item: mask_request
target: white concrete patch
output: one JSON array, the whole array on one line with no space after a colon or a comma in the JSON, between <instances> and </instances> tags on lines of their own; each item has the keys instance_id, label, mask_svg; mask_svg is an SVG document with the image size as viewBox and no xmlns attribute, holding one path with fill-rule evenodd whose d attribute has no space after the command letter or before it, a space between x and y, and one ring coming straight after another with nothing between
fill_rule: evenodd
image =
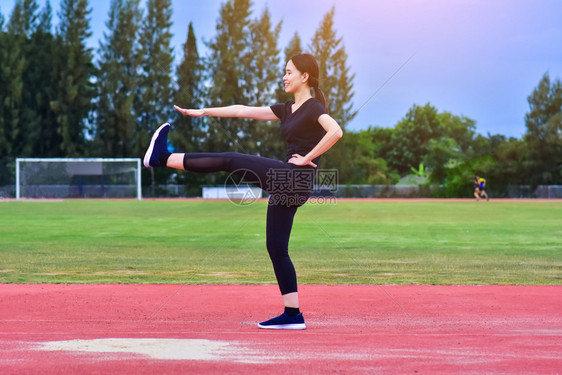
<instances>
[{"instance_id":1,"label":"white concrete patch","mask_svg":"<svg viewBox=\"0 0 562 375\"><path fill-rule=\"evenodd\" d=\"M260 363L266 360L258 351L252 350L228 341L217 341L201 339L151 339L119 338L104 339L57 341L39 343L39 349L49 351L89 352L102 353L130 353L144 355L154 359L171 360L195 360L224 361L248 363Z\"/></svg>"}]
</instances>

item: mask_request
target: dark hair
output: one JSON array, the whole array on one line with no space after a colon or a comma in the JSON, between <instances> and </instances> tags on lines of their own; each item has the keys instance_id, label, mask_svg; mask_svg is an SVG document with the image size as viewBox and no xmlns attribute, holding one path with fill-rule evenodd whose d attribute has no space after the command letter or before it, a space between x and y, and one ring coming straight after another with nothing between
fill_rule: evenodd
<instances>
[{"instance_id":1,"label":"dark hair","mask_svg":"<svg viewBox=\"0 0 562 375\"><path fill-rule=\"evenodd\" d=\"M319 100L325 108L327 110L326 100L322 91L319 87L319 67L317 62L315 58L310 54L305 53L301 53L295 55L290 59L298 70L302 73L309 73L308 84L309 86L314 89L315 98Z\"/></svg>"}]
</instances>

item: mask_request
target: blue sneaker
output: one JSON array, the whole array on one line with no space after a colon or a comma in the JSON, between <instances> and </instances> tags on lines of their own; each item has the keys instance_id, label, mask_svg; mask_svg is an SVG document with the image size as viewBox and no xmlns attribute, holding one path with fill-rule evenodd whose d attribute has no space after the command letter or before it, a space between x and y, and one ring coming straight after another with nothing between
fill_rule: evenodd
<instances>
[{"instance_id":1,"label":"blue sneaker","mask_svg":"<svg viewBox=\"0 0 562 375\"><path fill-rule=\"evenodd\" d=\"M279 316L264 322L259 323L258 326L259 328L268 329L276 329L297 330L301 330L306 329L306 327L302 313L300 313L296 316L292 317L284 313Z\"/></svg>"},{"instance_id":2,"label":"blue sneaker","mask_svg":"<svg viewBox=\"0 0 562 375\"><path fill-rule=\"evenodd\" d=\"M167 142L167 137L170 126L170 123L165 123L159 127L153 135L148 149L145 154L143 163L145 167L160 167L159 156L164 153L168 153Z\"/></svg>"}]
</instances>

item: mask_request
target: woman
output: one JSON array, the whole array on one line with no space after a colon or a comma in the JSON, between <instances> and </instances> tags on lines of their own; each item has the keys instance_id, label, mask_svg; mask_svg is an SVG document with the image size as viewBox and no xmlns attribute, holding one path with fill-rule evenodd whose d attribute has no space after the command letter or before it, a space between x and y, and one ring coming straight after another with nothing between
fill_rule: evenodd
<instances>
[{"instance_id":1,"label":"woman","mask_svg":"<svg viewBox=\"0 0 562 375\"><path fill-rule=\"evenodd\" d=\"M288 61L283 79L286 92L294 95L294 100L268 107L252 107L237 105L225 107L198 109L184 109L174 105L176 110L185 115L196 117L206 116L246 118L267 121L280 121L282 135L287 144L287 156L285 162L262 157L231 152L223 153L169 154L167 147L167 135L170 124L164 124L155 132L144 158L144 166L157 167L162 166L202 173L222 171L244 174L248 170L254 173L258 178L255 184L270 194L267 212L266 239L267 248L281 292L285 310L282 315L258 324L259 328L272 329L305 329L306 325L299 307L296 272L288 253L288 244L294 216L298 207L305 203L312 190L314 177L320 156L332 147L344 134L336 121L327 113L324 96L319 87L319 67L313 56L308 54L297 54ZM298 177L299 181L285 181L288 176L294 179ZM276 183L276 178L284 178L284 183ZM310 94L314 88L315 98Z\"/></svg>"}]
</instances>

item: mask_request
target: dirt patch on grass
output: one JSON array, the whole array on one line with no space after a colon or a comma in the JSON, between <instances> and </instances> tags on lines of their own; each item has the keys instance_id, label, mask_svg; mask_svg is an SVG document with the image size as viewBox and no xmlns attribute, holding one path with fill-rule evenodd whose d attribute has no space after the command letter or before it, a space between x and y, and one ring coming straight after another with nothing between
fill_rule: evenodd
<instances>
[{"instance_id":1,"label":"dirt patch on grass","mask_svg":"<svg viewBox=\"0 0 562 375\"><path fill-rule=\"evenodd\" d=\"M109 276L116 275L145 275L148 273L143 271L122 270L115 270L113 271L101 271L93 273L93 275Z\"/></svg>"},{"instance_id":2,"label":"dirt patch on grass","mask_svg":"<svg viewBox=\"0 0 562 375\"><path fill-rule=\"evenodd\" d=\"M210 277L227 278L225 279L234 278L241 278L250 277L256 275L256 273L254 272L211 272L207 273L199 273L196 275L206 277Z\"/></svg>"}]
</instances>

